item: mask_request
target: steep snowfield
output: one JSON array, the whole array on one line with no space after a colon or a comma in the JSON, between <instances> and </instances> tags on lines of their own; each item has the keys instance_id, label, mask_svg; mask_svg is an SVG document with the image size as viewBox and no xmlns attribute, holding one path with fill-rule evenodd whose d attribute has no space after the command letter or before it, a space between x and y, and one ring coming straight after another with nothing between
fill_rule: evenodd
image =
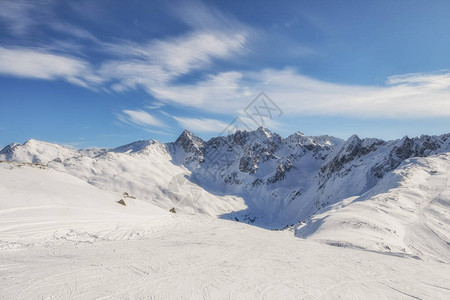
<instances>
[{"instance_id":1,"label":"steep snowfield","mask_svg":"<svg viewBox=\"0 0 450 300\"><path fill-rule=\"evenodd\" d=\"M297 236L328 243L334 245L416 256L422 259L431 259L450 263L450 153L430 157L408 159L394 171L385 175L376 186L361 196L349 198L329 207L322 209L305 224L298 226L296 232Z\"/></svg>"}]
</instances>

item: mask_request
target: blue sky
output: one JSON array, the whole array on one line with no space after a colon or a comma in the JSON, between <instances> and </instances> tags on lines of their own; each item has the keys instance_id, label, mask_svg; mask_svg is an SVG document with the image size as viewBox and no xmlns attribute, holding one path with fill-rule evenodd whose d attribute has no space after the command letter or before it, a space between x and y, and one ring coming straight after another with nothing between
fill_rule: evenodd
<instances>
[{"instance_id":1,"label":"blue sky","mask_svg":"<svg viewBox=\"0 0 450 300\"><path fill-rule=\"evenodd\" d=\"M398 138L407 135L450 133L450 2L446 1L187 1L20 1L0 0L0 146L33 138L78 147L112 147L137 140L154 138L164 142L173 141L185 127L206 139L220 134L235 117L249 121L245 108L263 90L283 112L266 120L265 126L285 137L297 130L309 135L327 134L347 138L355 133L363 137Z\"/></svg>"}]
</instances>

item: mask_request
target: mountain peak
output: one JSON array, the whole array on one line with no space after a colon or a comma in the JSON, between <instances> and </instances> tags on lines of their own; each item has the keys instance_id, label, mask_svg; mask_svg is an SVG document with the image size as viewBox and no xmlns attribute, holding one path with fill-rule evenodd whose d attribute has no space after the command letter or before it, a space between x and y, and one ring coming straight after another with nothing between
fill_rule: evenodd
<instances>
[{"instance_id":1,"label":"mountain peak","mask_svg":"<svg viewBox=\"0 0 450 300\"><path fill-rule=\"evenodd\" d=\"M24 146L30 146L43 144L47 144L46 142L42 142L34 139L30 139L28 140L21 145Z\"/></svg>"},{"instance_id":2,"label":"mountain peak","mask_svg":"<svg viewBox=\"0 0 450 300\"><path fill-rule=\"evenodd\" d=\"M20 145L20 144L15 142L13 143L12 143L6 146L1 150L0 149L0 154L4 154L12 152L15 147Z\"/></svg>"},{"instance_id":3,"label":"mountain peak","mask_svg":"<svg viewBox=\"0 0 450 300\"><path fill-rule=\"evenodd\" d=\"M185 158L184 162L189 162L195 160L198 158L201 160L203 159L203 155L202 150L205 146L205 142L200 138L195 135L191 132L187 130L184 130L180 136L177 139L174 144L182 148L186 154L192 155L192 157L186 158ZM197 156L197 158L194 157Z\"/></svg>"},{"instance_id":4,"label":"mountain peak","mask_svg":"<svg viewBox=\"0 0 450 300\"><path fill-rule=\"evenodd\" d=\"M127 153L132 153L139 152L158 142L154 140L142 140L131 143L115 148L111 150L112 152Z\"/></svg>"},{"instance_id":5,"label":"mountain peak","mask_svg":"<svg viewBox=\"0 0 450 300\"><path fill-rule=\"evenodd\" d=\"M59 144L42 141L34 139L31 138L19 146L28 147L42 147L61 148L66 148L70 149L70 147L64 146Z\"/></svg>"},{"instance_id":6,"label":"mountain peak","mask_svg":"<svg viewBox=\"0 0 450 300\"><path fill-rule=\"evenodd\" d=\"M58 158L63 160L64 159L78 155L78 150L52 143L40 141L34 139L30 139L21 145L16 143L6 146L0 153L0 160L12 160L22 162L28 162L45 164L53 160Z\"/></svg>"},{"instance_id":7,"label":"mountain peak","mask_svg":"<svg viewBox=\"0 0 450 300\"><path fill-rule=\"evenodd\" d=\"M194 134L190 131L186 129L185 128L181 134L182 135L192 135Z\"/></svg>"},{"instance_id":8,"label":"mountain peak","mask_svg":"<svg viewBox=\"0 0 450 300\"><path fill-rule=\"evenodd\" d=\"M357 134L353 134L348 140L349 142L356 141L354 140L358 141L361 140Z\"/></svg>"},{"instance_id":9,"label":"mountain peak","mask_svg":"<svg viewBox=\"0 0 450 300\"><path fill-rule=\"evenodd\" d=\"M188 140L194 142L199 142L203 143L203 140L188 130L186 128L180 135L175 142L176 143L178 144Z\"/></svg>"}]
</instances>

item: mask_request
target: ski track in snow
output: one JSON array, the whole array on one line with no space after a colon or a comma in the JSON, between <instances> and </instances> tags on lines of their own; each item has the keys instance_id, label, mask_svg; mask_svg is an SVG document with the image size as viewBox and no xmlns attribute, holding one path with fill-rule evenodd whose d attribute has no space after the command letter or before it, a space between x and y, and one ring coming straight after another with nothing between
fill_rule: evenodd
<instances>
[{"instance_id":1,"label":"ski track in snow","mask_svg":"<svg viewBox=\"0 0 450 300\"><path fill-rule=\"evenodd\" d=\"M138 240L98 240L91 244L51 243L45 247L29 246L24 248L0 251L1 264L0 268L2 296L6 299L311 299L359 298L386 299L406 299L415 297L421 299L447 299L450 291L448 265L436 262L429 262L350 249L334 247L295 238L290 233L269 231L243 224L200 216L188 216L178 215L166 221L175 223L157 236L151 236Z\"/></svg>"}]
</instances>

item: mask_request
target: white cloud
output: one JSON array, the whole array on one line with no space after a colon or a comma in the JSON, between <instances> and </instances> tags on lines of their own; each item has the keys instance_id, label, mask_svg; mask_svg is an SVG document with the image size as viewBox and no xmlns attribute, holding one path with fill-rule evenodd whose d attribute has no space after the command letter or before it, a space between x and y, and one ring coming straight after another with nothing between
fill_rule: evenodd
<instances>
[{"instance_id":1,"label":"white cloud","mask_svg":"<svg viewBox=\"0 0 450 300\"><path fill-rule=\"evenodd\" d=\"M228 124L224 122L215 119L201 118L176 117L172 117L180 124L180 126L191 131L198 132L216 132L218 133L222 131L227 128Z\"/></svg>"},{"instance_id":2,"label":"white cloud","mask_svg":"<svg viewBox=\"0 0 450 300\"><path fill-rule=\"evenodd\" d=\"M158 109L164 106L165 104L161 102L156 102L149 105L146 105L146 108L149 109L153 110Z\"/></svg>"},{"instance_id":3,"label":"white cloud","mask_svg":"<svg viewBox=\"0 0 450 300\"><path fill-rule=\"evenodd\" d=\"M361 86L330 83L305 76L292 69L278 70L268 69L257 72L226 72L207 76L204 80L191 84L173 83L173 79L182 74L187 74L200 66L210 64L213 58L226 57L240 47L240 42L233 41L229 44L223 39L220 45L212 45L202 50L201 43L212 44L215 39L207 35L199 34L184 38L185 44L178 38L174 44L167 41L153 44L149 51L141 53L139 58L104 63L100 70L96 70L86 61L82 59L41 50L0 47L0 74L19 77L52 80L62 79L74 84L89 88L100 88L111 82L111 88L119 92L128 89L145 88L148 93L161 101L197 108L206 112L229 114L236 114L242 109L261 91L265 91L287 115L294 116L308 115L394 118L413 117L450 117L450 72L406 74L388 77L385 86ZM177 57L177 49L183 49L183 45L189 45L190 51L179 57L178 64L172 61ZM148 117L147 125L162 126L152 121ZM151 55L154 51L159 59L155 59Z\"/></svg>"},{"instance_id":4,"label":"white cloud","mask_svg":"<svg viewBox=\"0 0 450 300\"><path fill-rule=\"evenodd\" d=\"M153 90L154 95L160 99L173 102L206 110L221 112L229 112L236 109L236 100L244 98L246 94L246 88L240 85L242 77L242 74L238 72L226 72L208 76L206 80L199 82L194 85L185 85L181 84L175 85L166 85L155 88ZM227 106L227 103L231 105L232 109L220 110Z\"/></svg>"},{"instance_id":5,"label":"white cloud","mask_svg":"<svg viewBox=\"0 0 450 300\"><path fill-rule=\"evenodd\" d=\"M137 125L148 126L152 126L161 127L166 126L159 119L142 110L124 110L122 111L125 116L121 116L121 115L118 116L120 120L125 122L128 123L133 123Z\"/></svg>"},{"instance_id":6,"label":"white cloud","mask_svg":"<svg viewBox=\"0 0 450 300\"><path fill-rule=\"evenodd\" d=\"M67 34L77 38L82 39L90 40L95 42L99 42L95 36L93 35L88 31L82 28L63 21L57 20L48 20L46 25L53 30L58 32Z\"/></svg>"},{"instance_id":7,"label":"white cloud","mask_svg":"<svg viewBox=\"0 0 450 300\"><path fill-rule=\"evenodd\" d=\"M88 32L61 22L60 30L71 31L72 35L90 39L99 44L99 49L116 55L118 58L103 62L97 70L85 60L62 54L54 54L51 47L47 46L47 49L5 48L0 47L0 73L11 76L51 80L64 79L72 83L86 87L108 87L117 92L121 92L131 89L142 88L152 95L157 90L162 90L172 81L193 71L207 69L215 59L227 59L244 51L246 36L245 32L236 32L232 33L205 31L196 31L178 37L152 41L144 44L138 44L126 42L115 44L107 44L96 41ZM58 48L67 49L58 44Z\"/></svg>"},{"instance_id":8,"label":"white cloud","mask_svg":"<svg viewBox=\"0 0 450 300\"><path fill-rule=\"evenodd\" d=\"M149 91L151 90L151 87L161 85L168 81L171 77L159 66L155 65L147 64L137 60L122 61L111 61L103 64L98 72L101 76L109 81L113 81L116 82L110 86L115 92L122 92L126 90L142 87Z\"/></svg>"},{"instance_id":9,"label":"white cloud","mask_svg":"<svg viewBox=\"0 0 450 300\"><path fill-rule=\"evenodd\" d=\"M385 86L361 86L330 83L305 76L292 69L278 70L268 69L260 72L233 72L221 73L191 85L167 85L155 90L155 96L163 100L198 108L204 111L233 114L244 108L261 91L265 91L288 116L302 116L307 115L394 118L419 117L450 117L450 72L444 72L437 74L411 74L389 77Z\"/></svg>"},{"instance_id":10,"label":"white cloud","mask_svg":"<svg viewBox=\"0 0 450 300\"><path fill-rule=\"evenodd\" d=\"M36 4L30 1L16 0L3 0L1 3L0 15L0 19L5 23L6 27L10 30L15 34L21 34L25 33L30 26L34 24L34 18L31 17L33 12L36 12L39 8Z\"/></svg>"},{"instance_id":11,"label":"white cloud","mask_svg":"<svg viewBox=\"0 0 450 300\"><path fill-rule=\"evenodd\" d=\"M21 48L15 48L11 49L0 47L0 74L8 75L18 77L53 80L58 79L65 79L71 83L85 87L90 87L94 84L101 84L102 80L99 76L94 75L89 64L83 60L71 57L49 53L44 51L36 50L32 50Z\"/></svg>"},{"instance_id":12,"label":"white cloud","mask_svg":"<svg viewBox=\"0 0 450 300\"><path fill-rule=\"evenodd\" d=\"M362 86L335 84L313 79L299 74L292 70L277 71L273 70L267 70L260 73L254 73L249 76L264 83L258 87L268 92L284 111L289 115L335 115L357 117L401 118L406 117L445 117L450 116L450 85L449 74L434 75L424 74L405 75L388 79L386 86Z\"/></svg>"},{"instance_id":13,"label":"white cloud","mask_svg":"<svg viewBox=\"0 0 450 300\"><path fill-rule=\"evenodd\" d=\"M6 29L16 37L20 36L22 37L27 34L40 34L39 27L43 26L54 31L67 34L80 39L97 40L91 33L84 29L66 22L58 17L55 12L55 9L59 3L53 0L31 1L33 0L0 0L1 3L0 18Z\"/></svg>"},{"instance_id":14,"label":"white cloud","mask_svg":"<svg viewBox=\"0 0 450 300\"><path fill-rule=\"evenodd\" d=\"M205 32L194 32L175 38L153 41L147 44L135 44L131 43L115 44L107 44L105 49L121 57L121 59L111 60L103 63L99 71L103 77L116 82L112 86L114 90L119 92L128 89L134 89L140 86L151 93L157 88L161 87L180 76L188 74L195 70L205 69L211 65L213 59L225 59L242 52L246 40L245 33L240 33L228 34L220 32Z\"/></svg>"},{"instance_id":15,"label":"white cloud","mask_svg":"<svg viewBox=\"0 0 450 300\"><path fill-rule=\"evenodd\" d=\"M196 30L240 31L247 31L248 28L233 16L225 14L214 7L206 5L200 1L194 0L189 0L187 1L180 1L169 3L167 4L176 19L183 22L192 28Z\"/></svg>"}]
</instances>

